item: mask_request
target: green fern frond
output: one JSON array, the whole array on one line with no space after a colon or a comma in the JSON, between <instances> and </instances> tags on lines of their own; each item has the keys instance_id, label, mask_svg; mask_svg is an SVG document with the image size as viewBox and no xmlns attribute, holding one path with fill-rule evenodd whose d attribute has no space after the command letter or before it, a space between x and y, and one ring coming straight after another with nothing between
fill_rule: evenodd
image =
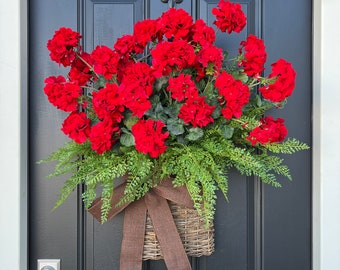
<instances>
[{"instance_id":1,"label":"green fern frond","mask_svg":"<svg viewBox=\"0 0 340 270\"><path fill-rule=\"evenodd\" d=\"M306 144L301 142L294 138L293 139L289 138L289 139L281 143L275 143L263 145L265 146L263 147L274 153L292 154L298 151L305 150L309 149L309 146Z\"/></svg>"}]
</instances>

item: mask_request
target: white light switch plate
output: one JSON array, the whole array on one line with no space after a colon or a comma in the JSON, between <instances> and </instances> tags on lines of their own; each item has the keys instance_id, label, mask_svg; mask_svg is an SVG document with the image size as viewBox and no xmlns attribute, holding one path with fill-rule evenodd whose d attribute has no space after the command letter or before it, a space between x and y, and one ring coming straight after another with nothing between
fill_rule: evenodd
<instances>
[{"instance_id":1,"label":"white light switch plate","mask_svg":"<svg viewBox=\"0 0 340 270\"><path fill-rule=\"evenodd\" d=\"M54 270L60 270L60 259L38 259L38 263L37 264L38 266L37 270L42 270L44 266L49 266L54 268Z\"/></svg>"}]
</instances>

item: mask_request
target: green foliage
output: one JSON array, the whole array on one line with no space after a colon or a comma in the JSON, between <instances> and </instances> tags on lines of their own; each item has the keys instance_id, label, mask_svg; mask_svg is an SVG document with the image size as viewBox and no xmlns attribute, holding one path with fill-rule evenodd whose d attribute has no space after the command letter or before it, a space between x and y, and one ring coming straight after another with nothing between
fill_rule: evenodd
<instances>
[{"instance_id":1,"label":"green foliage","mask_svg":"<svg viewBox=\"0 0 340 270\"><path fill-rule=\"evenodd\" d=\"M295 139L289 139L285 142L262 145L258 145L254 147L247 143L242 134L256 126L258 121L248 116L242 116L241 118L217 123L204 131L198 128L189 130L192 137L184 144L172 141L166 152L154 159L138 151L128 143L118 150L111 150L99 155L91 149L90 143L78 144L71 141L40 163L58 160L54 172L47 177L53 177L68 173L71 174L61 190L59 198L56 203L55 208L61 205L75 189L79 185L85 185L83 197L85 207L90 207L93 201L97 196L98 190L101 190L102 202L102 222L107 221L107 216L111 208L111 200L114 193L115 179L125 177L127 183L124 195L118 205L140 199L152 188L165 178L172 177L174 186L186 186L197 210L205 219L208 225L213 219L215 211L216 195L216 190L221 190L227 200L228 188L228 173L231 168L236 168L241 174L258 176L263 182L278 187L282 185L276 180L276 175L282 175L291 180L291 176L287 166L283 164L283 159L274 155L278 153L291 154L301 150L308 149L307 145ZM126 134L130 134L127 129Z\"/></svg>"}]
</instances>

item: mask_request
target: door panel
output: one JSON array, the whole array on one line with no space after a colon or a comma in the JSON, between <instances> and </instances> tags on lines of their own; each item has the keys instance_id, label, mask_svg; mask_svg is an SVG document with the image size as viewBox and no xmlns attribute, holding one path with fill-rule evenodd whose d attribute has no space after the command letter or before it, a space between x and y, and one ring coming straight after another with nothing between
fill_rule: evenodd
<instances>
[{"instance_id":1,"label":"door panel","mask_svg":"<svg viewBox=\"0 0 340 270\"><path fill-rule=\"evenodd\" d=\"M103 269L119 269L119 260L123 215L119 215L102 226L83 210L80 197L81 188L62 206L54 212L50 211L56 199L59 190L65 179L46 180L45 176L52 170L53 164L36 166L35 162L60 147L66 139L59 130L65 115L52 108L43 93L43 81L45 77L66 72L50 61L45 44L55 30L62 26L72 27L82 33L84 50L91 51L97 45L112 46L117 38L124 34L132 33L134 23L145 18L155 18L168 9L170 5L159 0L60 0L56 1L31 0L30 8L30 137L30 269L36 269L36 259L41 258L62 258L62 269L96 270ZM310 155L308 151L285 158L292 170L293 182L282 179L283 188L277 189L262 185L257 178L240 176L236 171L230 174L229 203L219 196L215 220L215 243L216 251L210 257L191 258L193 269L210 269L245 270L276 269L305 270L310 269L310 230ZM280 56L292 62L298 73L296 90L283 111L273 111L273 114L285 118L291 136L310 144L311 125L310 123L311 87L311 3L307 0L296 1L266 0L240 0L241 5L248 19L247 28L240 34L226 35L218 32L216 44L236 55L239 43L252 33L264 38L268 55L268 64L276 61ZM218 0L185 0L175 7L186 9L195 18L202 18L211 25L214 19L210 10L217 5ZM149 261L144 263L143 269L152 270L161 270L166 269L163 261ZM266 73L270 73L270 65L267 65Z\"/></svg>"}]
</instances>

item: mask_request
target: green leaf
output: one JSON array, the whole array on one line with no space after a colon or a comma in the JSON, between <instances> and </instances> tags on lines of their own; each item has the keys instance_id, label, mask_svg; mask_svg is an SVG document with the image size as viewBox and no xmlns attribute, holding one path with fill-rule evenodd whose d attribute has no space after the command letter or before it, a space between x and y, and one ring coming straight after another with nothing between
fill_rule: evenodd
<instances>
[{"instance_id":1,"label":"green leaf","mask_svg":"<svg viewBox=\"0 0 340 270\"><path fill-rule=\"evenodd\" d=\"M185 132L183 124L183 121L179 119L173 119L171 118L167 120L167 128L169 132L173 135L180 135L184 133Z\"/></svg>"},{"instance_id":2,"label":"green leaf","mask_svg":"<svg viewBox=\"0 0 340 270\"><path fill-rule=\"evenodd\" d=\"M233 127L224 125L225 126L222 126L220 127L222 134L225 139L231 139L233 135L234 131L234 128Z\"/></svg>"},{"instance_id":3,"label":"green leaf","mask_svg":"<svg viewBox=\"0 0 340 270\"><path fill-rule=\"evenodd\" d=\"M120 143L123 145L128 147L131 146L135 145L135 141L133 136L130 132L130 134L127 134L125 133L121 135L120 139Z\"/></svg>"},{"instance_id":4,"label":"green leaf","mask_svg":"<svg viewBox=\"0 0 340 270\"><path fill-rule=\"evenodd\" d=\"M232 74L235 80L240 80L244 83L246 83L248 81L248 77L245 73L238 71L234 72Z\"/></svg>"},{"instance_id":5,"label":"green leaf","mask_svg":"<svg viewBox=\"0 0 340 270\"><path fill-rule=\"evenodd\" d=\"M256 95L256 105L259 107L263 106L262 105L262 101L259 95Z\"/></svg>"},{"instance_id":6,"label":"green leaf","mask_svg":"<svg viewBox=\"0 0 340 270\"><path fill-rule=\"evenodd\" d=\"M96 82L96 88L104 88L106 84L107 80L101 75L100 74Z\"/></svg>"},{"instance_id":7,"label":"green leaf","mask_svg":"<svg viewBox=\"0 0 340 270\"><path fill-rule=\"evenodd\" d=\"M191 141L195 141L202 137L204 134L203 130L200 128L191 128L190 130L189 128L189 133L186 137L186 139L187 139Z\"/></svg>"},{"instance_id":8,"label":"green leaf","mask_svg":"<svg viewBox=\"0 0 340 270\"><path fill-rule=\"evenodd\" d=\"M178 115L180 110L181 104L176 102L171 105L171 106L164 108L164 113L165 113L171 118L177 118Z\"/></svg>"},{"instance_id":9,"label":"green leaf","mask_svg":"<svg viewBox=\"0 0 340 270\"><path fill-rule=\"evenodd\" d=\"M124 124L130 131L132 127L139 119L137 116L132 116L132 113L128 113L125 117L123 123L124 121Z\"/></svg>"}]
</instances>

